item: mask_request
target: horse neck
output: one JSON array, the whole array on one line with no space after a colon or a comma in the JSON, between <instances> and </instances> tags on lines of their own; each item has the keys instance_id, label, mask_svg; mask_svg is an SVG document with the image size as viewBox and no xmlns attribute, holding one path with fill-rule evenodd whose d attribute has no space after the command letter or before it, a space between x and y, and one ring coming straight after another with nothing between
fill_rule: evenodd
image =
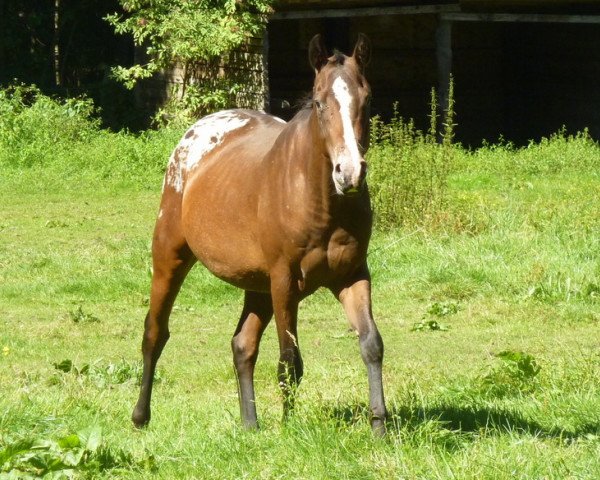
<instances>
[{"instance_id":1,"label":"horse neck","mask_svg":"<svg viewBox=\"0 0 600 480\"><path fill-rule=\"evenodd\" d=\"M303 185L298 185L299 189L304 190L304 195L309 199L313 199L322 203L324 208L329 207L334 196L335 192L331 178L332 172L332 167L324 141L320 134L318 118L312 110L301 117L294 131L292 143L293 153L288 156L289 166L289 174L293 177L303 179Z\"/></svg>"}]
</instances>

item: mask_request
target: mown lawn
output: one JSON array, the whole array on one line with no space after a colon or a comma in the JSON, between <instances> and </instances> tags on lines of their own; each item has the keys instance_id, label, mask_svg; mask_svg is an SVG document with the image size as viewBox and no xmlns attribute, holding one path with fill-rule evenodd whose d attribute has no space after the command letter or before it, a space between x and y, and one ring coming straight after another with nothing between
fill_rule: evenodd
<instances>
[{"instance_id":1,"label":"mown lawn","mask_svg":"<svg viewBox=\"0 0 600 480\"><path fill-rule=\"evenodd\" d=\"M276 380L278 349L273 325L266 331L256 372L257 401L262 430L248 433L240 428L236 389L229 344L241 306L241 293L196 267L185 284L172 317L171 339L161 359L150 427L139 432L129 420L138 391L141 337L150 281L150 240L162 179L155 174L141 187L110 177L105 180L71 175L63 184L55 170L45 176L43 167L0 176L0 478L23 478L49 472L57 476L108 478L248 478L591 479L600 478L600 204L599 147L587 145L582 151L560 139L531 149L487 148L471 154L459 149L444 208L428 225L377 231L371 244L374 313L385 342L384 380L390 416L389 435L383 440L373 440L366 414L367 382L355 335L349 331L340 307L326 292L319 292L300 306L299 338L306 368L295 415L287 424L281 424L281 402ZM580 157L592 151L595 161Z\"/></svg>"}]
</instances>

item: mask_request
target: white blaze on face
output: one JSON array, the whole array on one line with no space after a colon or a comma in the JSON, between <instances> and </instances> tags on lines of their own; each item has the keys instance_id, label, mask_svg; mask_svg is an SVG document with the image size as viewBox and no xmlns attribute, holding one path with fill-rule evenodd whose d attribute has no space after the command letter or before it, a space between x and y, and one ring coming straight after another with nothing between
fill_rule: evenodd
<instances>
[{"instance_id":1,"label":"white blaze on face","mask_svg":"<svg viewBox=\"0 0 600 480\"><path fill-rule=\"evenodd\" d=\"M195 168L206 155L223 142L224 138L227 134L244 126L250 121L250 117L245 117L234 111L224 111L215 113L201 119L188 130L171 156L165 179L167 184L174 188L178 192L182 192L185 178L187 173Z\"/></svg>"},{"instance_id":2,"label":"white blaze on face","mask_svg":"<svg viewBox=\"0 0 600 480\"><path fill-rule=\"evenodd\" d=\"M337 152L337 158L334 159L334 164L339 163L341 168L342 173L353 178L357 177L361 171L361 163L363 159L359 151L351 116L351 109L353 100L348 85L341 77L337 77L333 83L332 87L334 95L340 106L340 112L343 129L344 147L341 152Z\"/></svg>"}]
</instances>

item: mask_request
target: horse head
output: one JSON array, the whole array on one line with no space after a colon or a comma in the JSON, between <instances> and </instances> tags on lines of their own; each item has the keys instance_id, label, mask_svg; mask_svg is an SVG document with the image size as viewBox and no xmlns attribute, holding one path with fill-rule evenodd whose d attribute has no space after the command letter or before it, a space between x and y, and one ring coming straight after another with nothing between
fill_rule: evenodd
<instances>
[{"instance_id":1,"label":"horse head","mask_svg":"<svg viewBox=\"0 0 600 480\"><path fill-rule=\"evenodd\" d=\"M360 34L351 57L338 52L329 56L321 35L315 35L309 45L309 60L316 74L313 90L313 113L318 119L319 136L331 161L333 182L336 192L341 195L357 193L364 186L367 169L364 155L368 147L369 133L370 87L364 76L364 69L370 58L370 43L366 35Z\"/></svg>"}]
</instances>

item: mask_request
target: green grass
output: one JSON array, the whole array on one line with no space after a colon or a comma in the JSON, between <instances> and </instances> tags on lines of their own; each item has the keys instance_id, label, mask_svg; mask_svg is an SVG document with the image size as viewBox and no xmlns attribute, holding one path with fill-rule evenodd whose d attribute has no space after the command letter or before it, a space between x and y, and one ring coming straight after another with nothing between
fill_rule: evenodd
<instances>
[{"instance_id":1,"label":"green grass","mask_svg":"<svg viewBox=\"0 0 600 480\"><path fill-rule=\"evenodd\" d=\"M265 334L255 375L261 431L247 432L240 428L236 386L229 344L241 306L242 293L218 281L200 267L194 269L183 288L171 319L171 338L160 360L150 427L139 432L131 426L130 415L138 393L141 337L150 284L150 241L162 181L158 167L143 168L144 162L167 163L169 132L142 137L105 133L87 147L92 157L116 165L115 171L75 158L83 144L49 155L46 164L23 167L2 159L0 226L0 478L21 478L49 473L80 478L248 478L589 479L600 478L600 199L600 148L585 137L560 136L522 150L500 145L470 152L456 148L444 206L424 224L402 229L385 227L374 234L369 257L373 275L374 313L385 342L384 382L391 418L386 439L373 439L366 414L367 382L355 335L349 332L341 308L327 292L318 292L300 306L299 340L306 370L293 419L281 424L281 399L276 379L278 348L273 324Z\"/></svg>"}]
</instances>

